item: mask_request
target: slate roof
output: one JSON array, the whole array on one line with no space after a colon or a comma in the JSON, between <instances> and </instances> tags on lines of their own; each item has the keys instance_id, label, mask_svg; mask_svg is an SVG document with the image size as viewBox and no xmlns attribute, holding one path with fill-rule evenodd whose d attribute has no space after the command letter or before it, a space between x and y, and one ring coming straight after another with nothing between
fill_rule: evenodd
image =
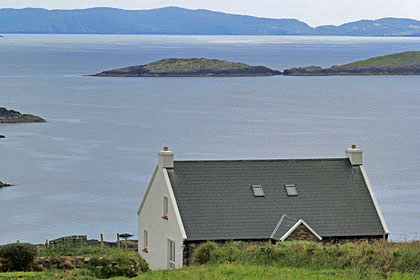
<instances>
[{"instance_id":1,"label":"slate roof","mask_svg":"<svg viewBox=\"0 0 420 280\"><path fill-rule=\"evenodd\" d=\"M270 238L276 240L280 240L298 221L298 219L291 217L290 217L286 215L282 215L282 216L270 236Z\"/></svg>"},{"instance_id":2,"label":"slate roof","mask_svg":"<svg viewBox=\"0 0 420 280\"><path fill-rule=\"evenodd\" d=\"M384 230L359 166L352 166L348 158L334 159L260 160L185 161L174 161L174 169L167 169L188 240L227 240L250 239L269 239L280 219L286 213L292 217L306 221L321 237L358 236L382 236ZM288 197L285 190L285 184L295 184L299 196ZM265 197L253 197L252 184L262 185Z\"/></svg>"}]
</instances>

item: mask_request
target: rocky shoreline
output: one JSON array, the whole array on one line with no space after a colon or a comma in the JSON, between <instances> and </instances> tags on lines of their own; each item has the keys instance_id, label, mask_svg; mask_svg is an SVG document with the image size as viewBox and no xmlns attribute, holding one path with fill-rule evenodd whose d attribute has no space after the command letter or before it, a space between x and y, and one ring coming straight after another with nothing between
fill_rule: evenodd
<instances>
[{"instance_id":1,"label":"rocky shoreline","mask_svg":"<svg viewBox=\"0 0 420 280\"><path fill-rule=\"evenodd\" d=\"M13 186L13 185L5 183L4 184L1 180L0 183L0 188L6 187L10 187Z\"/></svg>"},{"instance_id":2,"label":"rocky shoreline","mask_svg":"<svg viewBox=\"0 0 420 280\"><path fill-rule=\"evenodd\" d=\"M46 122L46 120L38 116L27 114L23 114L17 111L11 110L9 110L3 107L0 107L0 123L41 123Z\"/></svg>"}]
</instances>

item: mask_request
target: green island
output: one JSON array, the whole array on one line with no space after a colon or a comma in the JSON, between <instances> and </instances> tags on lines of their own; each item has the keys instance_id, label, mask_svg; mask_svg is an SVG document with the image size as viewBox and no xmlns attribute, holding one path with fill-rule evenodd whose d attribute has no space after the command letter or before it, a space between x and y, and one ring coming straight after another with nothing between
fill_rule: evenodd
<instances>
[{"instance_id":1,"label":"green island","mask_svg":"<svg viewBox=\"0 0 420 280\"><path fill-rule=\"evenodd\" d=\"M329 68L322 68L318 66L312 66L288 69L284 70L283 75L290 76L325 76L348 75L420 75L420 51L410 51L377 57L338 66L333 66Z\"/></svg>"},{"instance_id":2,"label":"green island","mask_svg":"<svg viewBox=\"0 0 420 280\"><path fill-rule=\"evenodd\" d=\"M233 241L225 244L220 244L213 242L205 242L197 248L193 255L193 265L179 269L151 271L145 261L138 254L135 247L127 249L107 248L101 248L97 246L89 246L80 248L33 245L26 243L16 243L0 246L0 279L86 279L134 279L141 280L192 279L209 280L218 279L235 280L239 279L260 280L266 279L329 280L354 280L367 279L412 280L416 279L420 272L420 241L400 242L376 241L372 243L366 241L353 243L349 242L345 244L326 244L303 241L288 241L275 244L266 244L254 245L244 242Z\"/></svg>"},{"instance_id":3,"label":"green island","mask_svg":"<svg viewBox=\"0 0 420 280\"><path fill-rule=\"evenodd\" d=\"M92 76L105 77L233 77L256 76L268 76L281 75L281 72L262 66L252 66L242 63L231 62L222 60L201 58L190 58L186 59L176 58L168 58L144 65L134 66L106 71L94 75Z\"/></svg>"},{"instance_id":4,"label":"green island","mask_svg":"<svg viewBox=\"0 0 420 280\"><path fill-rule=\"evenodd\" d=\"M13 110L9 110L5 108L1 107L0 108L0 123L37 123L46 122L45 119L41 118L41 117L28 114L23 114L19 112ZM5 137L0 137L3 138Z\"/></svg>"}]
</instances>

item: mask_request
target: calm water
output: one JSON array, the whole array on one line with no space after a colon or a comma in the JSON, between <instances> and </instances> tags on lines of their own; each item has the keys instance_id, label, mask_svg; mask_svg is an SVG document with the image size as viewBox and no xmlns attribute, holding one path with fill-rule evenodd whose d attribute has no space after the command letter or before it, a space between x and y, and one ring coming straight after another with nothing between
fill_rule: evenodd
<instances>
[{"instance_id":1,"label":"calm water","mask_svg":"<svg viewBox=\"0 0 420 280\"><path fill-rule=\"evenodd\" d=\"M287 67L310 65L328 66L374 56L409 50L420 50L420 39L412 38L259 37L196 36L8 35L0 40L0 105L44 117L49 121L44 124L26 124L0 125L0 134L6 135L7 139L0 139L0 180L15 183L17 187L0 190L0 244L19 240L39 242L71 234L88 234L88 238L98 238L101 232L111 241L117 232L137 233L137 209L156 162L156 153L165 145L175 151L177 159L221 159L342 157L347 146L356 143L365 150L365 165L394 240L402 240L420 237L420 77L273 77L251 78L98 78L82 76L113 68L141 64L167 57L202 57L226 59L261 65L281 70Z\"/></svg>"}]
</instances>

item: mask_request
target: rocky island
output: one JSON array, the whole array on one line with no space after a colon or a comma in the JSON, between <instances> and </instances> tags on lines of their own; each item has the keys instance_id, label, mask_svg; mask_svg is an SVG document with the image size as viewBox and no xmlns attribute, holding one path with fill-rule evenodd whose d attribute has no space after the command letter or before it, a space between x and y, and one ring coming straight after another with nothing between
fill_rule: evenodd
<instances>
[{"instance_id":1,"label":"rocky island","mask_svg":"<svg viewBox=\"0 0 420 280\"><path fill-rule=\"evenodd\" d=\"M329 68L322 68L318 66L312 66L288 69L284 70L283 75L290 76L325 76L348 75L420 75L420 51L409 51L400 53L377 57L351 63L339 66L333 66Z\"/></svg>"},{"instance_id":2,"label":"rocky island","mask_svg":"<svg viewBox=\"0 0 420 280\"><path fill-rule=\"evenodd\" d=\"M106 71L94 75L92 76L105 77L233 77L256 76L268 76L281 75L280 71L273 70L263 66L252 66L242 63L238 63L214 59L196 58L183 59L177 58L168 58L144 65L134 66Z\"/></svg>"},{"instance_id":3,"label":"rocky island","mask_svg":"<svg viewBox=\"0 0 420 280\"><path fill-rule=\"evenodd\" d=\"M19 112L13 110L9 110L1 107L0 110L0 123L35 123L46 122L42 117L36 116L28 114L22 114Z\"/></svg>"}]
</instances>

